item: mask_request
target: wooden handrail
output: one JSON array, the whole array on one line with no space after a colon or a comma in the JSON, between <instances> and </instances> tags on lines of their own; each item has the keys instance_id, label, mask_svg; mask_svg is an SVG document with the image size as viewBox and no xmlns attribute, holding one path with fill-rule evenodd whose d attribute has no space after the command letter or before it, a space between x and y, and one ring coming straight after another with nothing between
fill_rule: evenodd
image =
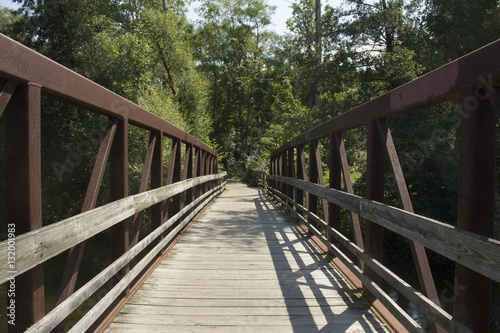
<instances>
[{"instance_id":1,"label":"wooden handrail","mask_svg":"<svg viewBox=\"0 0 500 333\"><path fill-rule=\"evenodd\" d=\"M62 303L54 309L41 320L27 330L27 332L49 332L53 329L97 291L150 244L157 239L166 231L182 219L182 223L178 224L129 272L123 277L121 281L108 292L106 297L101 299L72 329L73 332L84 332L94 323L95 319L109 307L155 257L192 219L199 212L217 195L223 190L224 184L220 184L196 199L147 236L136 245L106 268ZM163 197L167 198L181 192L179 189L185 189L194 187L209 181L222 179L226 174L222 174L218 177L206 176L191 182L186 181L163 188L160 196L153 194L149 199L150 205L141 204L142 209L149 207ZM186 213L190 214L183 218Z\"/></svg>"},{"instance_id":2,"label":"wooden handrail","mask_svg":"<svg viewBox=\"0 0 500 333\"><path fill-rule=\"evenodd\" d=\"M368 199L323 186L287 177L277 176L269 176L269 179L285 183L301 189L317 196L368 219L404 237L417 241L428 248L454 261L470 268L500 283L500 241L465 231L453 226L427 217L412 213Z\"/></svg>"},{"instance_id":3,"label":"wooden handrail","mask_svg":"<svg viewBox=\"0 0 500 333\"><path fill-rule=\"evenodd\" d=\"M222 174L203 176L186 180L138 194L127 197L94 209L21 235L16 239L16 266L17 274L21 274L103 231L108 229L127 218L158 203L202 184L213 181L219 180L226 175ZM2 261L0 265L0 284L9 280L8 267L7 261ZM0 242L0 256L6 258L8 250L8 240Z\"/></svg>"}]
</instances>

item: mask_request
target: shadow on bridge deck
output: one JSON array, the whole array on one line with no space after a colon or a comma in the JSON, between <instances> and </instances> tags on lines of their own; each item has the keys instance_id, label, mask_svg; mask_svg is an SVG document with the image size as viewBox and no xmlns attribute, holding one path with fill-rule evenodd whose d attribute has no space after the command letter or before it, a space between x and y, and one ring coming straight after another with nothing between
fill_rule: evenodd
<instances>
[{"instance_id":1,"label":"shadow on bridge deck","mask_svg":"<svg viewBox=\"0 0 500 333\"><path fill-rule=\"evenodd\" d=\"M227 190L206 209L157 268L121 310L105 332L287 332L387 332L386 328L368 308L367 303L360 299L343 278L330 264L326 256L310 243L298 227L268 201L263 193L239 183L230 182Z\"/></svg>"}]
</instances>

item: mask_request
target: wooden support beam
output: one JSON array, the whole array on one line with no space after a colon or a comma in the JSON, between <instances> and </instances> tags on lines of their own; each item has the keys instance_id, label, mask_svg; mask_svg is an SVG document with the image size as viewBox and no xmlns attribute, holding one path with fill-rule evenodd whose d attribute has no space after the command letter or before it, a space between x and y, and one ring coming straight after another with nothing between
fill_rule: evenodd
<instances>
[{"instance_id":1,"label":"wooden support beam","mask_svg":"<svg viewBox=\"0 0 500 333\"><path fill-rule=\"evenodd\" d=\"M18 86L13 94L5 112L5 167L5 189L8 194L5 199L5 214L7 227L13 231L16 236L42 227L41 163L41 87L34 83ZM15 298L7 297L7 306L14 304L15 312L14 325L8 325L8 332L22 332L45 315L45 305L43 265L40 265L17 277L15 263L8 268L15 284ZM5 256L2 260L8 260Z\"/></svg>"}]
</instances>

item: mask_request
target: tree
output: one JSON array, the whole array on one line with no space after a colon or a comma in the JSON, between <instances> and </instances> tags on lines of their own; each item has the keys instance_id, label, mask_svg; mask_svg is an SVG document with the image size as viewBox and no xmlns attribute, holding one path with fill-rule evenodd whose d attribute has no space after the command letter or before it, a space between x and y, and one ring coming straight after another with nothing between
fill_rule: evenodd
<instances>
[{"instance_id":1,"label":"tree","mask_svg":"<svg viewBox=\"0 0 500 333\"><path fill-rule=\"evenodd\" d=\"M270 56L269 51L274 35L266 31L273 8L267 5L265 1L259 0L246 1L206 0L199 9L203 20L198 30L197 59L201 68L211 83L211 113L214 124L212 136L225 155L224 163L230 171L240 172L245 169L246 160L255 153L254 149L263 131L268 125L271 105L273 101L271 81L272 69L269 65Z\"/></svg>"},{"instance_id":2,"label":"tree","mask_svg":"<svg viewBox=\"0 0 500 333\"><path fill-rule=\"evenodd\" d=\"M12 28L15 23L19 20L19 15L17 15L14 11L9 9L10 8L2 7L0 5L0 33L2 33L10 36L12 33Z\"/></svg>"},{"instance_id":3,"label":"tree","mask_svg":"<svg viewBox=\"0 0 500 333\"><path fill-rule=\"evenodd\" d=\"M434 63L434 66L440 63L446 63L466 54L495 40L500 37L500 8L498 0L478 0L474 1L456 0L426 0L425 25L432 37L429 41L430 46L437 50L439 56L430 58Z\"/></svg>"}]
</instances>

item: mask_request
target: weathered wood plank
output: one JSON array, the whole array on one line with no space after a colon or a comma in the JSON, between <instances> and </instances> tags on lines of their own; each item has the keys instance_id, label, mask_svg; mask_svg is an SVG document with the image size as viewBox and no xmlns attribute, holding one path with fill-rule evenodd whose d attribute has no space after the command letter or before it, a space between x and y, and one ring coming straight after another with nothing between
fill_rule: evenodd
<instances>
[{"instance_id":1,"label":"weathered wood plank","mask_svg":"<svg viewBox=\"0 0 500 333\"><path fill-rule=\"evenodd\" d=\"M328 299L324 298L310 299L292 299L278 298L256 299L225 299L222 303L220 299L199 298L201 299L191 298L167 298L162 297L148 298L139 296L130 299L127 304L133 305L165 307L180 307L187 308L195 306L207 308L211 308L219 306L237 308L254 308L283 307L291 311L296 307L305 307L309 308L318 307L342 306L341 301L345 305L345 299L339 298L334 298ZM348 305L366 307L366 303L362 302L352 302Z\"/></svg>"},{"instance_id":2,"label":"weathered wood plank","mask_svg":"<svg viewBox=\"0 0 500 333\"><path fill-rule=\"evenodd\" d=\"M318 332L318 328L317 325L304 325L298 328L289 323L290 324L278 326L274 325L258 326L257 324L253 326L244 325L238 326L216 326L212 325L208 326L204 326L200 325L196 326L176 326L171 330L176 333L203 333L207 332L216 333L260 333L264 332L283 333L288 333L296 331L303 332ZM325 330L336 333L351 333L374 332L382 332L377 326L377 324L365 323L355 323L351 325L336 325L335 330L329 330L325 326ZM138 327L137 325L122 323L113 323L103 332L108 333L137 333ZM141 327L141 332L149 332L153 333L160 332L166 332L164 324L156 325L145 323L139 327Z\"/></svg>"},{"instance_id":3,"label":"weathered wood plank","mask_svg":"<svg viewBox=\"0 0 500 333\"><path fill-rule=\"evenodd\" d=\"M121 313L115 318L115 322L130 323L141 325L145 323L156 325L165 325L165 331L174 330L176 325L187 326L250 326L254 325L261 326L288 325L291 323L293 327L317 325L316 331L320 328L331 325L333 329L337 325L341 327L348 327L360 321L364 321L362 314L367 313L364 311L357 311L353 315L343 314L339 315L333 314L331 319L320 316L312 318L310 312L303 315L285 315L281 316L277 315L254 315L226 316L183 315L177 316L169 315L141 314L141 315Z\"/></svg>"},{"instance_id":4,"label":"weathered wood plank","mask_svg":"<svg viewBox=\"0 0 500 333\"><path fill-rule=\"evenodd\" d=\"M219 193L219 187L214 188L205 194L170 218L170 220L175 220L181 218L189 210L191 205L195 205L198 200L204 201L203 203L195 209L187 216L159 243L138 263L134 267L130 272L126 275L107 293L105 298L101 299L78 323L73 326L69 332L76 333L87 331L87 330L105 310L109 308L116 298L120 296L124 289L130 285L158 254L203 208L209 202ZM160 230L169 224L166 223L156 230ZM210 197L207 199L202 199L206 196Z\"/></svg>"},{"instance_id":5,"label":"weathered wood plank","mask_svg":"<svg viewBox=\"0 0 500 333\"><path fill-rule=\"evenodd\" d=\"M292 185L314 194L347 209L411 240L415 241L436 252L456 262L488 277L500 283L500 241L474 234L444 223L425 217L337 190L295 179L279 176L269 176L269 178Z\"/></svg>"},{"instance_id":6,"label":"weathered wood plank","mask_svg":"<svg viewBox=\"0 0 500 333\"><path fill-rule=\"evenodd\" d=\"M134 202L133 198L128 198L100 207L34 231L21 235L16 238L16 266L17 274L21 274L41 263L55 256L100 232L129 217L134 214L133 204ZM7 260L0 262L0 283L7 281L9 277L7 273ZM7 240L0 244L0 257L7 258Z\"/></svg>"},{"instance_id":7,"label":"weathered wood plank","mask_svg":"<svg viewBox=\"0 0 500 333\"><path fill-rule=\"evenodd\" d=\"M188 286L193 290L206 288L215 289L235 288L248 289L253 289L257 288L264 289L275 289L287 284L293 284L294 286L303 285L315 284L318 289L325 288L336 288L332 283L337 283L343 288L348 288L348 285L339 280L329 279L327 277L321 278L316 278L313 280L307 277L296 278L292 277L287 279L281 279L272 278L255 280L257 279L240 279L236 280L232 279L181 279L164 279L152 278L148 280L148 283L155 285L164 290L178 290L180 286Z\"/></svg>"},{"instance_id":8,"label":"weathered wood plank","mask_svg":"<svg viewBox=\"0 0 500 333\"><path fill-rule=\"evenodd\" d=\"M287 308L286 306L277 307L273 306L237 307L222 306L206 307L198 306L194 304L188 308L190 314L209 316L229 316L248 315L252 316L261 315L294 316L304 315L306 312L315 315L322 315L326 311L330 311L336 314L358 314L367 310L365 305L352 304L348 308L342 299L337 299L338 305L318 306L299 306ZM156 315L173 315L177 316L186 315L187 312L185 307L165 307L150 305L139 305L131 304L125 306L120 313L127 314L138 314L138 315L154 313Z\"/></svg>"},{"instance_id":9,"label":"weathered wood plank","mask_svg":"<svg viewBox=\"0 0 500 333\"><path fill-rule=\"evenodd\" d=\"M130 331L155 331L160 327L163 332L203 331L207 326L214 331L231 331L316 332L323 330L334 332L357 331L387 332L385 328L369 310L367 305L334 268L317 248L309 243L307 238L295 224L291 223L256 191L237 184L230 184L226 192L208 207L141 287L132 297L105 332ZM247 231L246 237L241 233Z\"/></svg>"},{"instance_id":10,"label":"weathered wood plank","mask_svg":"<svg viewBox=\"0 0 500 333\"><path fill-rule=\"evenodd\" d=\"M271 291L267 289L255 288L216 289L201 288L194 288L191 286L188 291L184 288L172 288L165 290L160 286L146 284L141 287L144 291L140 294L147 298L151 297L192 298L229 299L234 298L236 299L249 298L253 299L258 298L264 299L275 298L282 298L284 297L296 299L315 299L318 297L332 298L341 297L347 293L342 289L338 290L305 285L297 286L289 282L287 290L282 290L282 288L276 288ZM282 284L283 288L286 285Z\"/></svg>"},{"instance_id":11,"label":"weathered wood plank","mask_svg":"<svg viewBox=\"0 0 500 333\"><path fill-rule=\"evenodd\" d=\"M220 174L200 177L174 184L119 200L36 230L21 235L16 238L16 270L18 275L42 263L72 247L107 229L133 215L140 210L151 206L172 196L185 191L187 187L196 185L224 176ZM0 261L0 284L6 282L9 278L8 261ZM0 258L7 258L8 239L0 243Z\"/></svg>"}]
</instances>

